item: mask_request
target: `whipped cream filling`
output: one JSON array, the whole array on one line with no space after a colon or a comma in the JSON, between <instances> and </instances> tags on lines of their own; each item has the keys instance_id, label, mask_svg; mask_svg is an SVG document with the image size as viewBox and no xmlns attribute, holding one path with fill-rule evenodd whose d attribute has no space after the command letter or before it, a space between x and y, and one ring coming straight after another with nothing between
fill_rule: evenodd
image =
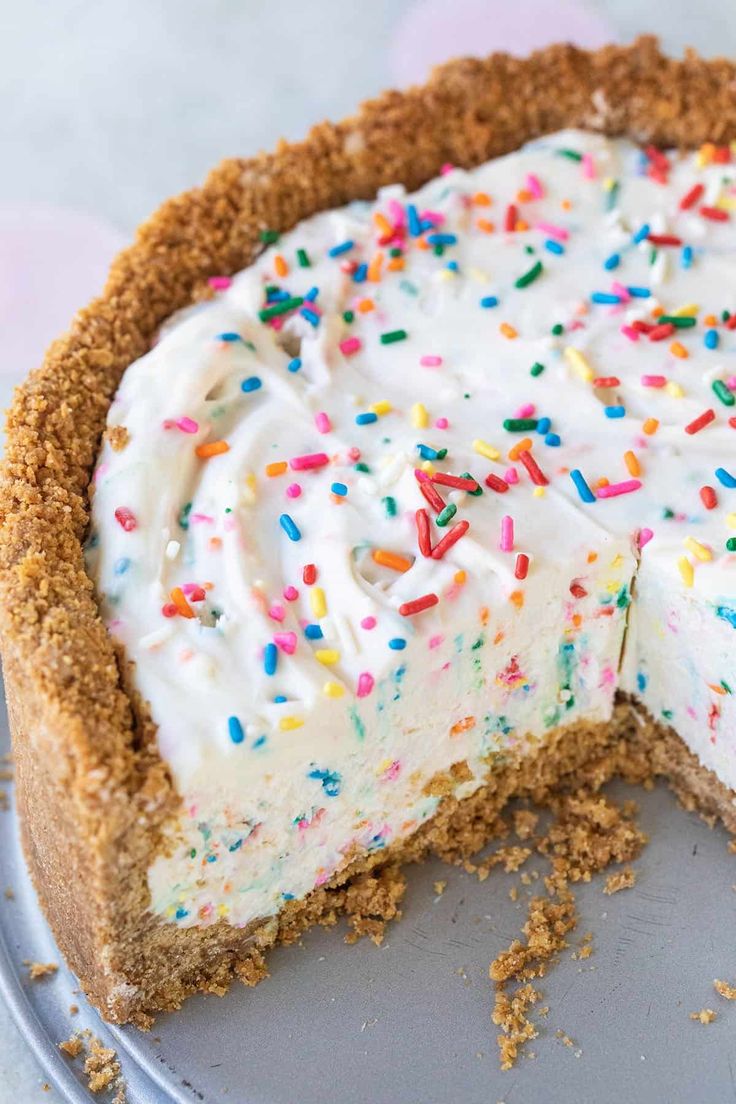
<instances>
[{"instance_id":1,"label":"whipped cream filling","mask_svg":"<svg viewBox=\"0 0 736 1104\"><path fill-rule=\"evenodd\" d=\"M707 149L680 157L572 130L556 134L470 172L452 169L409 198L399 186L384 189L374 201L315 216L267 247L251 268L219 284L215 298L170 320L152 351L128 368L109 414L109 429L95 474L88 561L109 630L125 647L182 800L181 814L149 875L153 910L183 926L227 919L242 926L325 882L359 851L380 849L411 833L435 811L443 793L470 794L496 762L567 724L608 719L617 687L635 694L729 786L736 786L736 334L728 311L736 308L736 172L727 151Z\"/></svg>"}]
</instances>

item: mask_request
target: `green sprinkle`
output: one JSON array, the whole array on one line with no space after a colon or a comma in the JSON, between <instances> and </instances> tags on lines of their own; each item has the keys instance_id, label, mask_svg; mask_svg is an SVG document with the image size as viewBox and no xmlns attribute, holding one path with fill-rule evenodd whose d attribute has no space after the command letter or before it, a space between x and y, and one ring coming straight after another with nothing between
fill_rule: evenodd
<instances>
[{"instance_id":1,"label":"green sprinkle","mask_svg":"<svg viewBox=\"0 0 736 1104\"><path fill-rule=\"evenodd\" d=\"M503 428L511 432L523 432L536 429L538 425L538 420L533 418L512 418L503 420Z\"/></svg>"},{"instance_id":2,"label":"green sprinkle","mask_svg":"<svg viewBox=\"0 0 736 1104\"><path fill-rule=\"evenodd\" d=\"M302 297L296 296L273 304L258 311L259 318L262 322L266 322L275 317L286 313L302 305L304 301Z\"/></svg>"},{"instance_id":3,"label":"green sprinkle","mask_svg":"<svg viewBox=\"0 0 736 1104\"><path fill-rule=\"evenodd\" d=\"M657 320L657 324L670 324L679 329L693 328L697 323L696 317L681 315L661 315Z\"/></svg>"},{"instance_id":4,"label":"green sprinkle","mask_svg":"<svg viewBox=\"0 0 736 1104\"><path fill-rule=\"evenodd\" d=\"M188 518L192 508L192 502L188 502L180 509L178 517L178 524L183 530L187 530L189 526Z\"/></svg>"},{"instance_id":5,"label":"green sprinkle","mask_svg":"<svg viewBox=\"0 0 736 1104\"><path fill-rule=\"evenodd\" d=\"M564 325L560 323L557 323L552 326L551 333L555 336L561 336L564 332Z\"/></svg>"},{"instance_id":6,"label":"green sprinkle","mask_svg":"<svg viewBox=\"0 0 736 1104\"><path fill-rule=\"evenodd\" d=\"M730 319L731 315L728 310L724 309L721 313L721 318L724 323Z\"/></svg>"},{"instance_id":7,"label":"green sprinkle","mask_svg":"<svg viewBox=\"0 0 736 1104\"><path fill-rule=\"evenodd\" d=\"M545 369L545 366L539 362L535 362L532 366L530 370L530 375L533 377L537 377L543 373Z\"/></svg>"},{"instance_id":8,"label":"green sprinkle","mask_svg":"<svg viewBox=\"0 0 736 1104\"><path fill-rule=\"evenodd\" d=\"M354 470L364 473L370 473L370 467L366 463L362 462L357 462L354 466Z\"/></svg>"},{"instance_id":9,"label":"green sprinkle","mask_svg":"<svg viewBox=\"0 0 736 1104\"><path fill-rule=\"evenodd\" d=\"M543 269L542 262L538 260L530 269L515 281L515 288L525 288L535 281L542 273Z\"/></svg>"},{"instance_id":10,"label":"green sprinkle","mask_svg":"<svg viewBox=\"0 0 736 1104\"><path fill-rule=\"evenodd\" d=\"M402 256L402 249L397 246L393 246L389 251L389 256L393 258Z\"/></svg>"},{"instance_id":11,"label":"green sprinkle","mask_svg":"<svg viewBox=\"0 0 736 1104\"><path fill-rule=\"evenodd\" d=\"M355 315L352 310L346 310L343 314L343 320L348 324L354 322Z\"/></svg>"},{"instance_id":12,"label":"green sprinkle","mask_svg":"<svg viewBox=\"0 0 736 1104\"><path fill-rule=\"evenodd\" d=\"M386 345L395 343L406 339L408 336L406 331L402 329L397 329L399 330L389 331L380 335L380 343Z\"/></svg>"},{"instance_id":13,"label":"green sprinkle","mask_svg":"<svg viewBox=\"0 0 736 1104\"><path fill-rule=\"evenodd\" d=\"M308 255L305 249L299 248L296 253L298 263L300 267L305 268L311 267L311 263Z\"/></svg>"},{"instance_id":14,"label":"green sprinkle","mask_svg":"<svg viewBox=\"0 0 736 1104\"><path fill-rule=\"evenodd\" d=\"M461 472L461 478L466 479L473 479L477 485L477 489L471 491L465 492L477 497L483 494L483 491L479 481L469 472Z\"/></svg>"},{"instance_id":15,"label":"green sprinkle","mask_svg":"<svg viewBox=\"0 0 736 1104\"><path fill-rule=\"evenodd\" d=\"M668 520L672 519L675 515L673 510L669 507L665 507L662 511L662 517L664 520Z\"/></svg>"},{"instance_id":16,"label":"green sprinkle","mask_svg":"<svg viewBox=\"0 0 736 1104\"><path fill-rule=\"evenodd\" d=\"M582 154L577 151L567 148L562 148L557 151L559 155L564 157L572 161L578 162L582 162Z\"/></svg>"},{"instance_id":17,"label":"green sprinkle","mask_svg":"<svg viewBox=\"0 0 736 1104\"><path fill-rule=\"evenodd\" d=\"M394 517L397 513L397 506L395 498L391 496L385 496L382 500L386 513L387 517Z\"/></svg>"},{"instance_id":18,"label":"green sprinkle","mask_svg":"<svg viewBox=\"0 0 736 1104\"><path fill-rule=\"evenodd\" d=\"M722 403L727 406L733 406L736 402L736 398L723 381L719 379L714 379L711 385L713 391Z\"/></svg>"},{"instance_id":19,"label":"green sprinkle","mask_svg":"<svg viewBox=\"0 0 736 1104\"><path fill-rule=\"evenodd\" d=\"M605 206L607 211L612 211L615 207L617 202L620 189L620 182L616 180L612 182L612 184L607 193Z\"/></svg>"},{"instance_id":20,"label":"green sprinkle","mask_svg":"<svg viewBox=\"0 0 736 1104\"><path fill-rule=\"evenodd\" d=\"M726 541L726 547L727 551L732 552L736 552L736 537L729 537Z\"/></svg>"},{"instance_id":21,"label":"green sprinkle","mask_svg":"<svg viewBox=\"0 0 736 1104\"><path fill-rule=\"evenodd\" d=\"M436 516L436 525L444 528L455 515L457 511L457 508L455 504L450 503Z\"/></svg>"},{"instance_id":22,"label":"green sprinkle","mask_svg":"<svg viewBox=\"0 0 736 1104\"><path fill-rule=\"evenodd\" d=\"M269 245L277 243L279 241L280 235L278 231L270 229L265 229L260 231L259 236L262 243Z\"/></svg>"},{"instance_id":23,"label":"green sprinkle","mask_svg":"<svg viewBox=\"0 0 736 1104\"><path fill-rule=\"evenodd\" d=\"M443 244L439 243L434 245L433 252L435 256L443 256L445 250Z\"/></svg>"}]
</instances>

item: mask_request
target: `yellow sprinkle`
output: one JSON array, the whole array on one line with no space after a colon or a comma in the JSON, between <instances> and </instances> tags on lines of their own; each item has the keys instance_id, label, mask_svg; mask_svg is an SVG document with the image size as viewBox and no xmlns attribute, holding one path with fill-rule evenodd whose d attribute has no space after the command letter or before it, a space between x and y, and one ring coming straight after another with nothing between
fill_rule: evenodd
<instances>
[{"instance_id":1,"label":"yellow sprinkle","mask_svg":"<svg viewBox=\"0 0 736 1104\"><path fill-rule=\"evenodd\" d=\"M490 444L480 439L475 439L472 444L473 450L480 455L490 460L495 461L500 459L500 452Z\"/></svg>"},{"instance_id":2,"label":"yellow sprinkle","mask_svg":"<svg viewBox=\"0 0 736 1104\"><path fill-rule=\"evenodd\" d=\"M439 279L445 282L453 280L457 275L456 271L446 268L442 268L439 273Z\"/></svg>"},{"instance_id":3,"label":"yellow sprinkle","mask_svg":"<svg viewBox=\"0 0 736 1104\"><path fill-rule=\"evenodd\" d=\"M279 722L279 728L283 731L288 731L300 728L304 722L302 718L290 715L281 718Z\"/></svg>"},{"instance_id":4,"label":"yellow sprinkle","mask_svg":"<svg viewBox=\"0 0 736 1104\"><path fill-rule=\"evenodd\" d=\"M641 471L641 468L638 459L633 451L629 450L624 453L624 461L630 474L635 477L639 475Z\"/></svg>"},{"instance_id":5,"label":"yellow sprinkle","mask_svg":"<svg viewBox=\"0 0 736 1104\"><path fill-rule=\"evenodd\" d=\"M683 305L671 312L673 316L684 317L693 317L697 315L700 309L699 305L690 303Z\"/></svg>"},{"instance_id":6,"label":"yellow sprinkle","mask_svg":"<svg viewBox=\"0 0 736 1104\"><path fill-rule=\"evenodd\" d=\"M606 191L611 191L615 187L616 183L615 178L611 177L606 177L603 182L603 186Z\"/></svg>"},{"instance_id":7,"label":"yellow sprinkle","mask_svg":"<svg viewBox=\"0 0 736 1104\"><path fill-rule=\"evenodd\" d=\"M221 917L224 917L228 915L230 911L230 909L228 905L224 903L220 903L217 908L218 915Z\"/></svg>"},{"instance_id":8,"label":"yellow sprinkle","mask_svg":"<svg viewBox=\"0 0 736 1104\"><path fill-rule=\"evenodd\" d=\"M420 465L420 469L429 474L433 474L435 470L434 466L430 460L424 460Z\"/></svg>"},{"instance_id":9,"label":"yellow sprinkle","mask_svg":"<svg viewBox=\"0 0 736 1104\"><path fill-rule=\"evenodd\" d=\"M336 698L341 698L344 694L344 688L341 684L331 681L327 681L323 687L323 692L327 697Z\"/></svg>"},{"instance_id":10,"label":"yellow sprinkle","mask_svg":"<svg viewBox=\"0 0 736 1104\"><path fill-rule=\"evenodd\" d=\"M314 653L315 658L321 663L325 665L332 665L338 662L340 658L340 654L338 650L334 649L317 649Z\"/></svg>"},{"instance_id":11,"label":"yellow sprinkle","mask_svg":"<svg viewBox=\"0 0 736 1104\"><path fill-rule=\"evenodd\" d=\"M479 283L487 283L489 278L486 272L475 267L469 268L469 274L472 279Z\"/></svg>"},{"instance_id":12,"label":"yellow sprinkle","mask_svg":"<svg viewBox=\"0 0 736 1104\"><path fill-rule=\"evenodd\" d=\"M689 357L688 349L678 341L674 341L670 346L670 352L675 356L681 359L685 359Z\"/></svg>"},{"instance_id":13,"label":"yellow sprinkle","mask_svg":"<svg viewBox=\"0 0 736 1104\"><path fill-rule=\"evenodd\" d=\"M248 505L253 505L256 501L256 493L257 483L256 476L252 473L247 473L244 478L244 484L242 496L244 502Z\"/></svg>"},{"instance_id":14,"label":"yellow sprinkle","mask_svg":"<svg viewBox=\"0 0 736 1104\"><path fill-rule=\"evenodd\" d=\"M321 619L327 615L327 606L324 591L321 587L315 586L310 591L310 604L314 615L317 619Z\"/></svg>"},{"instance_id":15,"label":"yellow sprinkle","mask_svg":"<svg viewBox=\"0 0 736 1104\"><path fill-rule=\"evenodd\" d=\"M727 514L725 519L726 523L729 528L736 529L736 513L731 513Z\"/></svg>"},{"instance_id":16,"label":"yellow sprinkle","mask_svg":"<svg viewBox=\"0 0 736 1104\"><path fill-rule=\"evenodd\" d=\"M692 537L686 537L683 542L685 547L702 562L706 562L712 560L712 553L710 549Z\"/></svg>"},{"instance_id":17,"label":"yellow sprinkle","mask_svg":"<svg viewBox=\"0 0 736 1104\"><path fill-rule=\"evenodd\" d=\"M620 568L623 562L623 557L620 553L615 556L611 562L611 566L614 570ZM618 583L613 584L618 586Z\"/></svg>"},{"instance_id":18,"label":"yellow sprinkle","mask_svg":"<svg viewBox=\"0 0 736 1104\"><path fill-rule=\"evenodd\" d=\"M391 412L392 406L390 402L386 400L382 400L373 404L369 408L370 412L374 413L380 416Z\"/></svg>"},{"instance_id":19,"label":"yellow sprinkle","mask_svg":"<svg viewBox=\"0 0 736 1104\"><path fill-rule=\"evenodd\" d=\"M665 387L666 393L672 397L677 398L682 398L684 394L684 391L680 384L675 381L668 381Z\"/></svg>"},{"instance_id":20,"label":"yellow sprinkle","mask_svg":"<svg viewBox=\"0 0 736 1104\"><path fill-rule=\"evenodd\" d=\"M694 569L687 557L683 556L678 559L678 568L683 581L684 585L689 588L693 586L694 576Z\"/></svg>"},{"instance_id":21,"label":"yellow sprinkle","mask_svg":"<svg viewBox=\"0 0 736 1104\"><path fill-rule=\"evenodd\" d=\"M731 211L736 210L736 198L729 196L722 196L717 202L716 206L725 210L729 210Z\"/></svg>"},{"instance_id":22,"label":"yellow sprinkle","mask_svg":"<svg viewBox=\"0 0 736 1104\"><path fill-rule=\"evenodd\" d=\"M644 433L648 435L654 435L659 427L659 420L655 418L651 417L645 420L642 427Z\"/></svg>"},{"instance_id":23,"label":"yellow sprinkle","mask_svg":"<svg viewBox=\"0 0 736 1104\"><path fill-rule=\"evenodd\" d=\"M429 416L426 408L422 402L416 402L411 409L411 423L414 428L426 428L429 423Z\"/></svg>"},{"instance_id":24,"label":"yellow sprinkle","mask_svg":"<svg viewBox=\"0 0 736 1104\"><path fill-rule=\"evenodd\" d=\"M540 498L545 496L546 490L544 486L536 486L533 491L533 497Z\"/></svg>"},{"instance_id":25,"label":"yellow sprinkle","mask_svg":"<svg viewBox=\"0 0 736 1104\"><path fill-rule=\"evenodd\" d=\"M577 373L584 382L591 382L595 377L594 370L581 351L571 345L565 348L563 355L570 365Z\"/></svg>"}]
</instances>

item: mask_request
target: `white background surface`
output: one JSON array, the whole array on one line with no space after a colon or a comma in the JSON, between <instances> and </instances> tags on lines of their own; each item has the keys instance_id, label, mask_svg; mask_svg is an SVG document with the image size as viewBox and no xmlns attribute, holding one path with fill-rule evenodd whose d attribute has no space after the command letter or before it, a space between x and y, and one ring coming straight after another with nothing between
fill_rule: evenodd
<instances>
[{"instance_id":1,"label":"white background surface","mask_svg":"<svg viewBox=\"0 0 736 1104\"><path fill-rule=\"evenodd\" d=\"M198 181L222 156L245 154L273 145L278 137L296 138L320 118L347 115L363 97L422 76L430 64L452 54L511 49L518 53L553 40L571 38L588 45L654 31L674 54L690 43L706 54L736 54L736 8L731 0L514 0L324 0L265 2L241 0L0 0L0 329L4 352L0 362L0 400L4 405L12 384L37 362L47 342L64 327L71 313L98 289L109 257L131 234L136 224L166 196ZM56 1093L42 1089L42 1078L0 1002L0 1104L57 1103Z\"/></svg>"}]
</instances>

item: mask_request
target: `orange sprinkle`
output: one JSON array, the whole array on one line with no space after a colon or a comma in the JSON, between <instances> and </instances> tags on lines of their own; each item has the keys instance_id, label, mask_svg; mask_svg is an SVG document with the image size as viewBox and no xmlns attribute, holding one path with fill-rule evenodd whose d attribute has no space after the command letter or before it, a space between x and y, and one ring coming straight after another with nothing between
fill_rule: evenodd
<instances>
[{"instance_id":1,"label":"orange sprinkle","mask_svg":"<svg viewBox=\"0 0 736 1104\"><path fill-rule=\"evenodd\" d=\"M656 319L661 315L665 313L664 308L660 305L656 305L658 306L653 307L650 313L652 317Z\"/></svg>"},{"instance_id":2,"label":"orange sprinkle","mask_svg":"<svg viewBox=\"0 0 736 1104\"><path fill-rule=\"evenodd\" d=\"M398 572L404 572L413 566L413 561L402 556L384 549L377 548L372 550L372 558L377 564L388 567Z\"/></svg>"},{"instance_id":3,"label":"orange sprinkle","mask_svg":"<svg viewBox=\"0 0 736 1104\"><path fill-rule=\"evenodd\" d=\"M426 251L430 248L429 243L427 242L425 237L420 237L415 239L415 243L417 247Z\"/></svg>"},{"instance_id":4,"label":"orange sprinkle","mask_svg":"<svg viewBox=\"0 0 736 1104\"><path fill-rule=\"evenodd\" d=\"M485 233L493 233L495 230L495 224L486 218L477 218L476 225L478 229Z\"/></svg>"},{"instance_id":5,"label":"orange sprinkle","mask_svg":"<svg viewBox=\"0 0 736 1104\"><path fill-rule=\"evenodd\" d=\"M525 189L520 189L517 193L516 200L520 203L524 203L529 202L534 199L534 195L529 190Z\"/></svg>"},{"instance_id":6,"label":"orange sprinkle","mask_svg":"<svg viewBox=\"0 0 736 1104\"><path fill-rule=\"evenodd\" d=\"M574 627L579 628L583 620L581 615L577 613L573 615L572 620Z\"/></svg>"},{"instance_id":7,"label":"orange sprinkle","mask_svg":"<svg viewBox=\"0 0 736 1104\"><path fill-rule=\"evenodd\" d=\"M379 212L375 212L373 217L376 225L382 235L389 236L393 236L393 228L385 216Z\"/></svg>"},{"instance_id":8,"label":"orange sprinkle","mask_svg":"<svg viewBox=\"0 0 736 1104\"><path fill-rule=\"evenodd\" d=\"M359 301L357 305L358 311L362 313L366 313L371 311L375 309L375 304L373 300L369 298L364 298Z\"/></svg>"},{"instance_id":9,"label":"orange sprinkle","mask_svg":"<svg viewBox=\"0 0 736 1104\"><path fill-rule=\"evenodd\" d=\"M384 258L384 254L379 250L373 257L369 265L367 272L367 278L369 282L379 282L381 278L381 270Z\"/></svg>"},{"instance_id":10,"label":"orange sprinkle","mask_svg":"<svg viewBox=\"0 0 736 1104\"><path fill-rule=\"evenodd\" d=\"M718 319L714 315L710 314L703 319L703 324L710 327L714 327L718 325Z\"/></svg>"},{"instance_id":11,"label":"orange sprinkle","mask_svg":"<svg viewBox=\"0 0 736 1104\"><path fill-rule=\"evenodd\" d=\"M568 199L563 199L561 202L561 206L563 210L568 211L572 208L572 202Z\"/></svg>"},{"instance_id":12,"label":"orange sprinkle","mask_svg":"<svg viewBox=\"0 0 736 1104\"><path fill-rule=\"evenodd\" d=\"M654 435L659 427L659 420L655 418L651 417L645 420L642 427L644 433L648 435Z\"/></svg>"},{"instance_id":13,"label":"orange sprinkle","mask_svg":"<svg viewBox=\"0 0 736 1104\"><path fill-rule=\"evenodd\" d=\"M285 473L287 471L288 465L286 461L280 461L278 462L273 462L268 464L265 469L266 475L271 477L278 476Z\"/></svg>"},{"instance_id":14,"label":"orange sprinkle","mask_svg":"<svg viewBox=\"0 0 736 1104\"><path fill-rule=\"evenodd\" d=\"M490 615L490 609L486 606L481 606L479 613L479 617L481 625L486 626L488 622Z\"/></svg>"},{"instance_id":15,"label":"orange sprinkle","mask_svg":"<svg viewBox=\"0 0 736 1104\"><path fill-rule=\"evenodd\" d=\"M597 488L608 486L610 482L608 478L604 476L598 478L595 484Z\"/></svg>"},{"instance_id":16,"label":"orange sprinkle","mask_svg":"<svg viewBox=\"0 0 736 1104\"><path fill-rule=\"evenodd\" d=\"M519 454L523 451L528 451L532 449L533 443L530 438L525 437L519 441L509 450L508 455L509 460L515 461L519 458Z\"/></svg>"},{"instance_id":17,"label":"orange sprinkle","mask_svg":"<svg viewBox=\"0 0 736 1104\"><path fill-rule=\"evenodd\" d=\"M211 550L219 550L222 546L222 538L215 536L210 538L208 543Z\"/></svg>"},{"instance_id":18,"label":"orange sprinkle","mask_svg":"<svg viewBox=\"0 0 736 1104\"><path fill-rule=\"evenodd\" d=\"M196 447L195 451L197 456L204 459L225 453L229 450L230 446L225 440L219 440L202 444Z\"/></svg>"},{"instance_id":19,"label":"orange sprinkle","mask_svg":"<svg viewBox=\"0 0 736 1104\"><path fill-rule=\"evenodd\" d=\"M499 328L501 333L509 340L515 339L518 335L517 330L513 326L506 322L502 322ZM519 228L517 223L517 225L517 231Z\"/></svg>"},{"instance_id":20,"label":"orange sprinkle","mask_svg":"<svg viewBox=\"0 0 736 1104\"><path fill-rule=\"evenodd\" d=\"M492 202L490 196L485 192L479 191L474 194L472 198L473 203L478 206L490 206Z\"/></svg>"},{"instance_id":21,"label":"orange sprinkle","mask_svg":"<svg viewBox=\"0 0 736 1104\"><path fill-rule=\"evenodd\" d=\"M402 271L405 266L404 257L398 256L390 259L387 265L388 270L393 271Z\"/></svg>"},{"instance_id":22,"label":"orange sprinkle","mask_svg":"<svg viewBox=\"0 0 736 1104\"><path fill-rule=\"evenodd\" d=\"M710 690L719 695L726 695L726 690L722 686L714 684L707 684Z\"/></svg>"},{"instance_id":23,"label":"orange sprinkle","mask_svg":"<svg viewBox=\"0 0 736 1104\"><path fill-rule=\"evenodd\" d=\"M457 722L450 728L450 735L454 736L458 735L475 727L476 723L476 720L474 716L468 716Z\"/></svg>"},{"instance_id":24,"label":"orange sprinkle","mask_svg":"<svg viewBox=\"0 0 736 1104\"><path fill-rule=\"evenodd\" d=\"M630 474L635 477L639 475L641 471L640 463L634 452L628 449L624 454L624 461Z\"/></svg>"},{"instance_id":25,"label":"orange sprinkle","mask_svg":"<svg viewBox=\"0 0 736 1104\"><path fill-rule=\"evenodd\" d=\"M172 603L176 606L177 610L182 617L189 619L193 619L195 614L188 602L180 587L175 587L171 592L170 596Z\"/></svg>"},{"instance_id":26,"label":"orange sprinkle","mask_svg":"<svg viewBox=\"0 0 736 1104\"><path fill-rule=\"evenodd\" d=\"M675 356L681 359L685 359L689 357L688 349L678 341L674 341L670 346L670 352Z\"/></svg>"},{"instance_id":27,"label":"orange sprinkle","mask_svg":"<svg viewBox=\"0 0 736 1104\"><path fill-rule=\"evenodd\" d=\"M505 633L501 630L496 633L493 643L497 646L498 644L502 642L505 637Z\"/></svg>"},{"instance_id":28,"label":"orange sprinkle","mask_svg":"<svg viewBox=\"0 0 736 1104\"><path fill-rule=\"evenodd\" d=\"M529 224L525 220L521 219L517 219L515 226L515 232L521 232L529 230Z\"/></svg>"},{"instance_id":29,"label":"orange sprinkle","mask_svg":"<svg viewBox=\"0 0 736 1104\"><path fill-rule=\"evenodd\" d=\"M274 259L274 268L276 273L279 277L283 277L287 275L289 271L288 265L285 259L281 254L277 254Z\"/></svg>"},{"instance_id":30,"label":"orange sprinkle","mask_svg":"<svg viewBox=\"0 0 736 1104\"><path fill-rule=\"evenodd\" d=\"M587 553L587 561L589 564L597 561L598 557L598 553L592 550Z\"/></svg>"},{"instance_id":31,"label":"orange sprinkle","mask_svg":"<svg viewBox=\"0 0 736 1104\"><path fill-rule=\"evenodd\" d=\"M515 590L510 594L509 599L512 604L518 609L522 608L524 604L524 593L519 590Z\"/></svg>"},{"instance_id":32,"label":"orange sprinkle","mask_svg":"<svg viewBox=\"0 0 736 1104\"><path fill-rule=\"evenodd\" d=\"M458 570L454 575L454 582L459 585L463 585L466 581L467 576L465 570Z\"/></svg>"}]
</instances>

